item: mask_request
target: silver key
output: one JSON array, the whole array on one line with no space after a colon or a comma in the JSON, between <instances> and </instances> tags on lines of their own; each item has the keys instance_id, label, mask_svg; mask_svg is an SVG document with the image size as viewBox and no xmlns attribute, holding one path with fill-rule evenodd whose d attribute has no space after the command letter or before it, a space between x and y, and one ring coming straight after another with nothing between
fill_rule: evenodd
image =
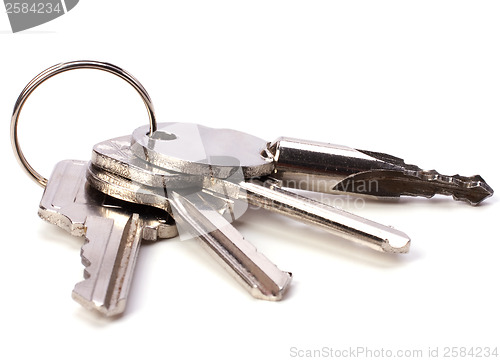
<instances>
[{"instance_id":1,"label":"silver key","mask_svg":"<svg viewBox=\"0 0 500 361\"><path fill-rule=\"evenodd\" d=\"M281 271L240 234L233 226L212 207L213 201L206 199L201 192L185 195L172 191L169 197L175 215L175 219L180 232L187 232L200 239L208 251L213 254L222 266L233 275L240 284L250 292L253 297L273 301L281 300L292 278L292 273Z\"/></svg>"},{"instance_id":2,"label":"silver key","mask_svg":"<svg viewBox=\"0 0 500 361\"><path fill-rule=\"evenodd\" d=\"M379 251L391 253L408 253L410 244L410 239L406 234L393 228L371 221L342 210L282 189L279 183L271 180L254 179L246 182L243 177L239 180L234 181L234 172L240 169L235 165L235 159L218 157L216 166L207 168L214 159L209 159L203 153L203 146L199 149L186 147L189 161L173 161L175 170L191 172L198 171L203 174L202 185L206 191L236 200L242 200L254 205L283 214L299 221L321 227L329 232L347 240L362 244ZM92 158L94 164L106 164L110 171L125 177L130 174L130 168L137 164L137 156L127 147L128 137L121 137L100 143L94 146ZM135 169L139 174L137 180L133 179L137 184L145 182L146 186L162 184L170 184L175 187L169 180L169 175L174 173L176 178L179 173L162 169L143 161L146 166ZM244 158L240 165L245 175L256 174L260 172L269 172L268 163L262 160L263 168L258 165L259 159L253 156ZM181 123L176 123L176 131L181 131L179 138L191 140L189 144L193 145L196 141L192 136L193 131L182 130ZM206 153L223 151L220 146L211 142L212 138L203 138L203 143L207 146ZM194 137L213 137L220 142L224 141L218 132L206 132ZM231 134L222 133L226 138L243 137L239 132L231 131ZM251 136L243 144L258 143L258 138ZM210 176L210 173L227 177L223 179ZM121 154L131 155L130 162ZM175 166L179 163L183 163L183 168ZM177 152L180 157L180 150L176 149L173 153ZM203 160L194 162L195 157ZM265 146L265 142L261 141L260 145ZM141 184L136 186L141 189ZM190 128L194 125L186 125ZM233 178L227 178L230 174Z\"/></svg>"},{"instance_id":3,"label":"silver key","mask_svg":"<svg viewBox=\"0 0 500 361\"><path fill-rule=\"evenodd\" d=\"M450 195L456 200L465 201L472 205L476 205L493 195L493 190L480 175L476 175L468 177L459 175L449 176L439 174L436 170L424 170L414 165L406 164L402 159L387 154L324 143L283 137L268 146L268 151L273 155L275 163L275 177L280 178L287 187L297 188L330 193L351 193L360 194L382 198L396 198L402 196L419 196L430 198L437 194Z\"/></svg>"},{"instance_id":4,"label":"silver key","mask_svg":"<svg viewBox=\"0 0 500 361\"><path fill-rule=\"evenodd\" d=\"M291 280L291 273L282 271L262 254L237 231L229 222L224 215L228 215L228 201L221 198L214 198L207 194L203 195L198 192L193 193L189 190L168 192L162 188L149 188L97 167L90 166L87 173L88 182L95 188L102 192L127 201L157 207L171 212L174 216L181 234L189 234L193 237L198 238L207 251L212 254L227 271L256 298L275 301L282 299Z\"/></svg>"},{"instance_id":5,"label":"silver key","mask_svg":"<svg viewBox=\"0 0 500 361\"><path fill-rule=\"evenodd\" d=\"M85 266L84 276L85 280L75 285L72 295L74 299L87 308L94 309L107 316L113 316L122 313L125 309L141 239L153 241L159 238L170 238L176 236L177 230L169 215L158 210L136 207L111 198L86 185L87 162L67 160L58 163L55 168L44 192L38 212L41 218L62 228L76 236L86 236L86 241L81 250L82 262Z\"/></svg>"},{"instance_id":6,"label":"silver key","mask_svg":"<svg viewBox=\"0 0 500 361\"><path fill-rule=\"evenodd\" d=\"M330 144L282 137L273 143L268 142L251 135L230 129L216 129L194 124L172 123L164 123L159 125L154 137L148 137L148 127L140 127L132 133L132 150L136 156L166 169L193 175L202 174L222 178L236 169L241 167L246 178L269 176L281 179L286 187L330 193L352 193L383 197L398 197L403 195L431 197L436 194L452 195L456 200L464 200L475 206L493 194L492 188L478 175L469 177L440 175L436 170L425 171L416 166L405 164L402 159L386 154L361 150Z\"/></svg>"}]
</instances>

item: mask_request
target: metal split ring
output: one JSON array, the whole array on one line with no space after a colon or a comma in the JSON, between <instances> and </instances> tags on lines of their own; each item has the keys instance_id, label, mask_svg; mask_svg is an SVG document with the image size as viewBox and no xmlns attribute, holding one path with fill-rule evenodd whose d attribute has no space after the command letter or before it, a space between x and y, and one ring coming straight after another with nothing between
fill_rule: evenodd
<instances>
[{"instance_id":1,"label":"metal split ring","mask_svg":"<svg viewBox=\"0 0 500 361\"><path fill-rule=\"evenodd\" d=\"M29 176L43 187L47 185L48 180L35 170L26 159L21 149L18 137L18 119L25 102L35 89L45 81L56 75L70 70L81 69L93 69L105 71L113 74L121 78L130 84L140 95L148 111L150 130L149 134L153 134L157 128L156 118L153 105L150 96L140 82L130 74L124 70L112 64L94 61L74 61L57 64L43 71L30 81L20 94L15 105L11 120L11 140L14 152L17 159Z\"/></svg>"}]
</instances>

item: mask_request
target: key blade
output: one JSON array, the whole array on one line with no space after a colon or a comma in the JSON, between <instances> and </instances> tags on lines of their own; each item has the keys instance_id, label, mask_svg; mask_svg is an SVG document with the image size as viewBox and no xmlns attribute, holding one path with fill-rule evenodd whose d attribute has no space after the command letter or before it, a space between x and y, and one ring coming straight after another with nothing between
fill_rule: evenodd
<instances>
[{"instance_id":1,"label":"key blade","mask_svg":"<svg viewBox=\"0 0 500 361\"><path fill-rule=\"evenodd\" d=\"M218 261L256 298L275 301L281 300L291 280L291 273L281 271L240 234L232 225L197 194L192 195L187 198L174 191L169 192L169 198L179 229L184 231L201 240L203 244Z\"/></svg>"},{"instance_id":2,"label":"key blade","mask_svg":"<svg viewBox=\"0 0 500 361\"><path fill-rule=\"evenodd\" d=\"M340 237L369 247L379 251L390 253L408 253L411 241L408 235L401 231L364 218L340 209L283 189L276 183L270 181L264 182L253 180L255 181L239 184L246 192L246 197L251 204L291 217L304 223L321 227L327 231Z\"/></svg>"},{"instance_id":3,"label":"key blade","mask_svg":"<svg viewBox=\"0 0 500 361\"><path fill-rule=\"evenodd\" d=\"M94 309L107 316L114 316L124 312L141 239L142 223L138 214L133 214L127 220L126 216L110 218L106 218L91 216L87 218L85 225L87 230L86 235L87 240L81 251L82 262L86 267L84 272L85 280L77 284L74 289L72 295L74 299L88 309Z\"/></svg>"},{"instance_id":4,"label":"key blade","mask_svg":"<svg viewBox=\"0 0 500 361\"><path fill-rule=\"evenodd\" d=\"M492 188L479 176L466 177L458 175L451 176L441 175L436 170L426 171L417 166L405 163L403 159L382 153L355 149L331 144L282 137L269 146L269 150L274 156L276 167L276 173L272 176L283 181L283 187L295 188L327 193L350 193L361 194L379 197L420 196L430 198L436 194L451 195L454 199L468 202L472 205L477 205L493 194Z\"/></svg>"},{"instance_id":5,"label":"key blade","mask_svg":"<svg viewBox=\"0 0 500 361\"><path fill-rule=\"evenodd\" d=\"M415 171L411 170L395 171L374 170L356 174L345 179L339 183L332 189L341 192L357 193L382 197L419 196L430 198L437 194L452 196L454 200L463 201L475 206L493 195L494 191L484 180L481 176L477 175L467 177L458 175L450 176L442 175L434 170L429 171L419 170ZM366 184L374 184L375 186L366 188Z\"/></svg>"},{"instance_id":6,"label":"key blade","mask_svg":"<svg viewBox=\"0 0 500 361\"><path fill-rule=\"evenodd\" d=\"M361 217L343 210L297 194L281 188L280 182L271 178L262 178L265 180L255 179L248 182L241 182L237 184L231 183L224 180L217 180L213 179L204 183L205 188L218 193L222 183L229 196L246 201L250 204L284 215L304 223L319 227L341 238L367 246L378 251L389 253L408 253L411 241L407 234L401 231Z\"/></svg>"}]
</instances>

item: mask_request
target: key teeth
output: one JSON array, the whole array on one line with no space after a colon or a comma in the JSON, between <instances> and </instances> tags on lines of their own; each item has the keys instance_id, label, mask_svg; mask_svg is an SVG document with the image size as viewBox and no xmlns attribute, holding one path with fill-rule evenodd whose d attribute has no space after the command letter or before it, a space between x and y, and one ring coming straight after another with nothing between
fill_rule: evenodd
<instances>
[{"instance_id":1,"label":"key teeth","mask_svg":"<svg viewBox=\"0 0 500 361\"><path fill-rule=\"evenodd\" d=\"M89 269L91 266L91 262L85 255L87 246L88 248L89 246L89 241L86 237L83 245L80 250L81 264L85 267L83 271L84 282L92 277Z\"/></svg>"},{"instance_id":2,"label":"key teeth","mask_svg":"<svg viewBox=\"0 0 500 361\"><path fill-rule=\"evenodd\" d=\"M89 241L86 237L84 245L81 248L80 252L81 262L84 267L83 276L84 280L77 283L74 288L72 294L72 298L86 308L90 310L96 310L100 312L107 315L107 312L103 304L98 304L91 298L84 296L85 291L93 286L91 285L92 279L92 273L90 269L92 265L91 261L85 256L86 250L89 246Z\"/></svg>"},{"instance_id":3,"label":"key teeth","mask_svg":"<svg viewBox=\"0 0 500 361\"><path fill-rule=\"evenodd\" d=\"M85 255L85 250L87 247L89 243L89 239L85 238L85 242L83 246L81 247L80 252L81 262L85 267L84 273L85 272L89 273L87 272L87 268L91 266L91 262L90 261Z\"/></svg>"},{"instance_id":4,"label":"key teeth","mask_svg":"<svg viewBox=\"0 0 500 361\"><path fill-rule=\"evenodd\" d=\"M123 313L125 309L126 303L126 299L120 299L112 306L94 299L94 297L85 296L88 290L92 288L92 284L94 275L92 274L91 269L92 263L85 255L86 248L90 247L88 239L87 239L81 249L81 262L85 267L83 274L84 280L77 283L72 292L72 298L84 307L89 310L97 311L98 313L107 317L111 317L119 315Z\"/></svg>"},{"instance_id":5,"label":"key teeth","mask_svg":"<svg viewBox=\"0 0 500 361\"><path fill-rule=\"evenodd\" d=\"M456 187L459 189L452 189L448 190L444 189L439 193L452 196L454 200L463 201L475 206L493 195L494 191L485 181L480 175L475 175L468 177L457 174L451 176L443 175L435 170L420 170L418 171L407 171L412 175L421 179L427 182L433 182L442 183L445 185L451 185ZM464 193L460 192L461 189ZM429 198L433 196L432 194Z\"/></svg>"},{"instance_id":6,"label":"key teeth","mask_svg":"<svg viewBox=\"0 0 500 361\"><path fill-rule=\"evenodd\" d=\"M477 200L473 200L469 198L453 196L454 199L457 200L468 201L471 205L475 206L477 205L494 194L493 190L486 182L482 177L478 175L470 176L470 180L468 184L468 188L473 189L477 189L477 194L482 193L482 198L477 198Z\"/></svg>"},{"instance_id":7,"label":"key teeth","mask_svg":"<svg viewBox=\"0 0 500 361\"><path fill-rule=\"evenodd\" d=\"M485 181L481 176L477 175L467 177L456 174L452 176L443 175L435 170L423 170L415 165L405 163L403 159L386 154L362 150L358 151L376 159L380 163L371 169L367 169L366 174L362 175L364 172L359 173L350 178L369 179L370 174L380 177L381 186L385 182L387 187L383 187L387 195L373 194L375 195L392 197L401 195L420 196L431 198L436 194L451 195L454 200L458 200L465 201L472 205L476 205L493 195L493 190ZM402 188L394 185L400 186L404 184ZM399 177L403 175L404 178Z\"/></svg>"},{"instance_id":8,"label":"key teeth","mask_svg":"<svg viewBox=\"0 0 500 361\"><path fill-rule=\"evenodd\" d=\"M98 313L107 317L115 316L123 312L125 308L125 300L119 300L114 304L109 304L105 298L96 298L94 292L95 291L94 278L98 276L99 270L94 268L99 267L100 259L94 259L95 250L92 249L96 241L95 239L91 240L87 234L84 243L80 250L81 263L85 267L83 271L83 280L77 283L74 288L72 294L73 299L84 307L89 310L97 311ZM86 234L88 231L88 225L86 225Z\"/></svg>"}]
</instances>

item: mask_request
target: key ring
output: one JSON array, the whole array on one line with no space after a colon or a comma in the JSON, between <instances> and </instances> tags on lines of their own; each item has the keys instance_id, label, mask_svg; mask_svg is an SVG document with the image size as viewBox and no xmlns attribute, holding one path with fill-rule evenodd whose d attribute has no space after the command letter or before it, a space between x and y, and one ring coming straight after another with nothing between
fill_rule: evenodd
<instances>
[{"instance_id":1,"label":"key ring","mask_svg":"<svg viewBox=\"0 0 500 361\"><path fill-rule=\"evenodd\" d=\"M11 120L11 140L14 152L17 159L29 176L43 187L46 187L48 180L35 170L26 159L21 149L18 137L18 120L22 109L27 99L37 87L50 78L56 75L70 70L81 69L93 69L105 71L114 74L129 83L140 95L147 109L149 118L150 134L152 134L156 131L157 127L156 119L153 105L150 96L140 82L128 72L112 64L102 62L82 60L57 64L45 70L39 74L28 83L19 96L15 105Z\"/></svg>"}]
</instances>

